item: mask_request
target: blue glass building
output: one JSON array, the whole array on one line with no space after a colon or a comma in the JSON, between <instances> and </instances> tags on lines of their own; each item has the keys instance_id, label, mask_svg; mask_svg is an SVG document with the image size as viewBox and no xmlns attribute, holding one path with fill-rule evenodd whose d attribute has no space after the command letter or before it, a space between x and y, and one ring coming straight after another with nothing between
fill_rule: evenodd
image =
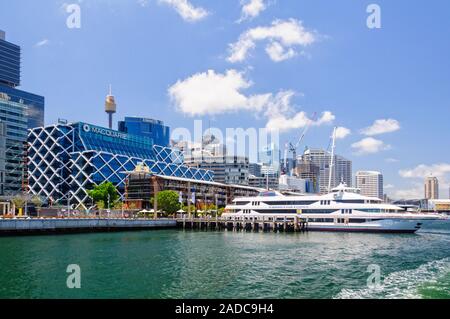
<instances>
[{"instance_id":1,"label":"blue glass building","mask_svg":"<svg viewBox=\"0 0 450 319\"><path fill-rule=\"evenodd\" d=\"M2 31L0 31L0 83L1 83L7 86L15 87L20 85L20 63L21 51L20 47L5 40L5 33Z\"/></svg>"},{"instance_id":2,"label":"blue glass building","mask_svg":"<svg viewBox=\"0 0 450 319\"><path fill-rule=\"evenodd\" d=\"M136 117L125 117L125 121L118 121L118 130L122 132L140 136L147 137L153 140L154 144L166 147L170 145L170 127L165 126L163 122L158 120L146 118Z\"/></svg>"},{"instance_id":3,"label":"blue glass building","mask_svg":"<svg viewBox=\"0 0 450 319\"><path fill-rule=\"evenodd\" d=\"M44 97L16 89L20 84L20 58L21 52L20 47L5 40L4 32L0 31L0 122L4 131L4 143L0 143L0 154L5 154L3 159L4 165L0 165L0 176L5 177L0 180L0 195L14 195L20 192L24 189L23 181L26 174L25 165L25 146L27 141L28 129L44 125Z\"/></svg>"},{"instance_id":4,"label":"blue glass building","mask_svg":"<svg viewBox=\"0 0 450 319\"><path fill-rule=\"evenodd\" d=\"M88 207L92 205L92 201L87 194L87 190L106 181L113 182L122 196L125 191L126 172L133 171L138 164L145 163L155 175L179 177L203 181L213 181L213 173L207 170L191 168L184 165L182 154L177 150L155 144L151 138L117 131L85 123L58 124L31 129L28 138L28 162L29 188L31 193L49 198L51 202L66 203L68 196L71 203L81 207Z\"/></svg>"}]
</instances>

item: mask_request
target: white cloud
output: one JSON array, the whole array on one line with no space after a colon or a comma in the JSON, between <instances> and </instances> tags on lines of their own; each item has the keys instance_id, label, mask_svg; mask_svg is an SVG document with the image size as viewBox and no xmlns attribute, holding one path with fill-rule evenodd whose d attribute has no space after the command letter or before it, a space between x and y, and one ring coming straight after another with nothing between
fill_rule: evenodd
<instances>
[{"instance_id":1,"label":"white cloud","mask_svg":"<svg viewBox=\"0 0 450 319\"><path fill-rule=\"evenodd\" d=\"M424 178L431 175L441 178L445 177L446 175L450 173L450 164L446 163L442 163L438 164L428 165L421 164L412 169L407 169L399 171L400 176L404 178Z\"/></svg>"},{"instance_id":2,"label":"white cloud","mask_svg":"<svg viewBox=\"0 0 450 319\"><path fill-rule=\"evenodd\" d=\"M196 7L187 0L159 0L159 4L160 3L166 4L170 6L186 21L191 22L195 22L201 20L210 14L206 9L200 7Z\"/></svg>"},{"instance_id":3,"label":"white cloud","mask_svg":"<svg viewBox=\"0 0 450 319\"><path fill-rule=\"evenodd\" d=\"M389 189L392 189L396 187L392 184L386 184L386 186L385 184L383 188L386 190Z\"/></svg>"},{"instance_id":4,"label":"white cloud","mask_svg":"<svg viewBox=\"0 0 450 319\"><path fill-rule=\"evenodd\" d=\"M256 17L263 11L267 8L266 4L264 0L241 0L242 10L241 19L237 22L241 22L245 20L249 20L254 18Z\"/></svg>"},{"instance_id":5,"label":"white cloud","mask_svg":"<svg viewBox=\"0 0 450 319\"><path fill-rule=\"evenodd\" d=\"M247 58L249 51L256 46L256 42L266 40L270 41L265 50L273 61L277 62L291 58L296 55L295 46L307 46L317 41L316 34L305 29L301 21L293 19L287 20L276 20L272 22L271 26L267 27L258 27L250 29L241 34L238 41L229 45L229 55L227 59L230 63L242 62Z\"/></svg>"},{"instance_id":6,"label":"white cloud","mask_svg":"<svg viewBox=\"0 0 450 319\"><path fill-rule=\"evenodd\" d=\"M343 139L347 137L347 136L351 134L351 130L347 128L343 127L338 127L336 130L336 139Z\"/></svg>"},{"instance_id":7,"label":"white cloud","mask_svg":"<svg viewBox=\"0 0 450 319\"><path fill-rule=\"evenodd\" d=\"M372 154L377 153L381 151L390 149L391 147L390 145L386 145L383 141L370 137L362 139L358 142L354 143L351 145L359 155L370 154Z\"/></svg>"},{"instance_id":8,"label":"white cloud","mask_svg":"<svg viewBox=\"0 0 450 319\"><path fill-rule=\"evenodd\" d=\"M419 184L414 184L416 185L409 188L402 189L398 189L391 193L391 197L395 199L420 199L424 197L424 190L423 185Z\"/></svg>"},{"instance_id":9,"label":"white cloud","mask_svg":"<svg viewBox=\"0 0 450 319\"><path fill-rule=\"evenodd\" d=\"M50 40L46 39L44 39L40 41L35 44L35 47L42 47L47 45L50 44Z\"/></svg>"},{"instance_id":10,"label":"white cloud","mask_svg":"<svg viewBox=\"0 0 450 319\"><path fill-rule=\"evenodd\" d=\"M334 114L328 111L323 112L321 117L316 121L309 118L305 112L302 111L295 114L291 117L288 117L282 114L275 116L269 117L269 120L266 126L267 129L272 131L277 130L281 132L289 131L289 130L302 128L309 124L314 126L318 126L331 123L335 118Z\"/></svg>"},{"instance_id":11,"label":"white cloud","mask_svg":"<svg viewBox=\"0 0 450 319\"><path fill-rule=\"evenodd\" d=\"M394 132L400 129L400 124L397 120L393 119L379 119L374 122L373 125L362 130L361 133L367 136L373 136L387 133Z\"/></svg>"},{"instance_id":12,"label":"white cloud","mask_svg":"<svg viewBox=\"0 0 450 319\"><path fill-rule=\"evenodd\" d=\"M291 58L297 55L297 53L291 48L287 49L287 50L278 42L274 41L266 47L266 51L270 58L275 62L280 62Z\"/></svg>"},{"instance_id":13,"label":"white cloud","mask_svg":"<svg viewBox=\"0 0 450 319\"><path fill-rule=\"evenodd\" d=\"M140 6L145 7L147 7L149 4L149 0L137 0L137 2Z\"/></svg>"},{"instance_id":14,"label":"white cloud","mask_svg":"<svg viewBox=\"0 0 450 319\"><path fill-rule=\"evenodd\" d=\"M409 190L411 198L423 198L424 194L423 192L424 190L423 182L425 178L431 175L437 177L439 181L440 190L440 194L448 194L450 173L450 163L439 163L435 164L429 165L422 164L410 169L404 169L399 171L399 175L404 178L413 180L415 187L408 190L404 190L406 196Z\"/></svg>"},{"instance_id":15,"label":"white cloud","mask_svg":"<svg viewBox=\"0 0 450 319\"><path fill-rule=\"evenodd\" d=\"M169 88L169 95L181 112L191 116L211 114L218 114L243 110L249 110L260 111L269 98L268 95L245 96L241 91L250 87L252 83L244 78L243 74L235 70L227 70L224 74L216 73L213 69L203 73L197 73L186 79L178 82Z\"/></svg>"},{"instance_id":16,"label":"white cloud","mask_svg":"<svg viewBox=\"0 0 450 319\"><path fill-rule=\"evenodd\" d=\"M247 95L242 92L253 84L245 78L243 73L233 69L227 71L223 74L210 70L206 72L195 74L183 80L178 81L168 89L168 94L175 105L178 111L191 116L214 115L240 111L249 111L265 116L268 120L266 125L267 129L284 131L303 127L309 123L316 126L331 123L336 118L331 112L327 111L322 113L321 117L316 121L309 119L305 112L296 112L291 103L292 98L296 92L289 90L281 91L275 94L269 93L251 95Z\"/></svg>"}]
</instances>

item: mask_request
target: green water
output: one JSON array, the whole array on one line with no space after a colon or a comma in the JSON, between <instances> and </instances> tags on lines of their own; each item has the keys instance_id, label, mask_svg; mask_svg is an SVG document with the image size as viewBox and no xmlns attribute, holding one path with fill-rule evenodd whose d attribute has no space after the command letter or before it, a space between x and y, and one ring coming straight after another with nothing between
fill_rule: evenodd
<instances>
[{"instance_id":1,"label":"green water","mask_svg":"<svg viewBox=\"0 0 450 319\"><path fill-rule=\"evenodd\" d=\"M450 227L432 230L413 235L397 235L322 233L282 234L264 233L200 232L174 230L29 237L0 237L0 298L7 298L450 298ZM67 274L66 269L69 264L78 264L81 268L81 289L68 289L66 285ZM376 263L381 269L382 285L374 289L367 288L367 266Z\"/></svg>"}]
</instances>

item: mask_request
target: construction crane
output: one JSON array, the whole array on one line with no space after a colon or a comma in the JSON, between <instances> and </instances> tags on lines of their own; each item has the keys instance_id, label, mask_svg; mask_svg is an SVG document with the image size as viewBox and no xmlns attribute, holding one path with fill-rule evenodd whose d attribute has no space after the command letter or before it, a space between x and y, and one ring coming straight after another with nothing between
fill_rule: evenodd
<instances>
[{"instance_id":1,"label":"construction crane","mask_svg":"<svg viewBox=\"0 0 450 319\"><path fill-rule=\"evenodd\" d=\"M317 112L314 112L312 119L308 120L306 125L298 141L295 145L292 142L286 143L285 150L284 159L285 169L287 169L287 156L288 151L292 153L293 158L294 162L294 167L292 168L295 168L296 164L295 165L297 158L297 152L298 148L303 141L309 129L313 122L317 121Z\"/></svg>"}]
</instances>

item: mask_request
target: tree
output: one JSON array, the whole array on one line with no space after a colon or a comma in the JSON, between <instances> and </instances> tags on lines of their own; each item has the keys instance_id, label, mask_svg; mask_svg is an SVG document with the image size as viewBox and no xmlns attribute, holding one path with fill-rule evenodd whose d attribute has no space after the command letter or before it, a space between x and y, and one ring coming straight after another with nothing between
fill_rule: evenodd
<instances>
[{"instance_id":1,"label":"tree","mask_svg":"<svg viewBox=\"0 0 450 319\"><path fill-rule=\"evenodd\" d=\"M33 203L36 208L40 208L43 204L43 200L38 196L36 195L31 198L31 202Z\"/></svg>"},{"instance_id":2,"label":"tree","mask_svg":"<svg viewBox=\"0 0 450 319\"><path fill-rule=\"evenodd\" d=\"M24 207L27 199L26 198L25 196L21 195L15 195L11 200L16 209L20 209Z\"/></svg>"},{"instance_id":3,"label":"tree","mask_svg":"<svg viewBox=\"0 0 450 319\"><path fill-rule=\"evenodd\" d=\"M166 191L162 191L157 194L157 200L158 208L161 208L160 209L168 214L175 214L180 208L179 198L179 194L175 191L168 190Z\"/></svg>"},{"instance_id":4,"label":"tree","mask_svg":"<svg viewBox=\"0 0 450 319\"><path fill-rule=\"evenodd\" d=\"M94 186L95 187L91 190L87 191L88 194L93 200L96 203L102 202L104 207L107 207L108 203L108 194L109 196L109 203L111 207L118 199L119 195L115 186L110 182L105 182L101 184Z\"/></svg>"}]
</instances>

